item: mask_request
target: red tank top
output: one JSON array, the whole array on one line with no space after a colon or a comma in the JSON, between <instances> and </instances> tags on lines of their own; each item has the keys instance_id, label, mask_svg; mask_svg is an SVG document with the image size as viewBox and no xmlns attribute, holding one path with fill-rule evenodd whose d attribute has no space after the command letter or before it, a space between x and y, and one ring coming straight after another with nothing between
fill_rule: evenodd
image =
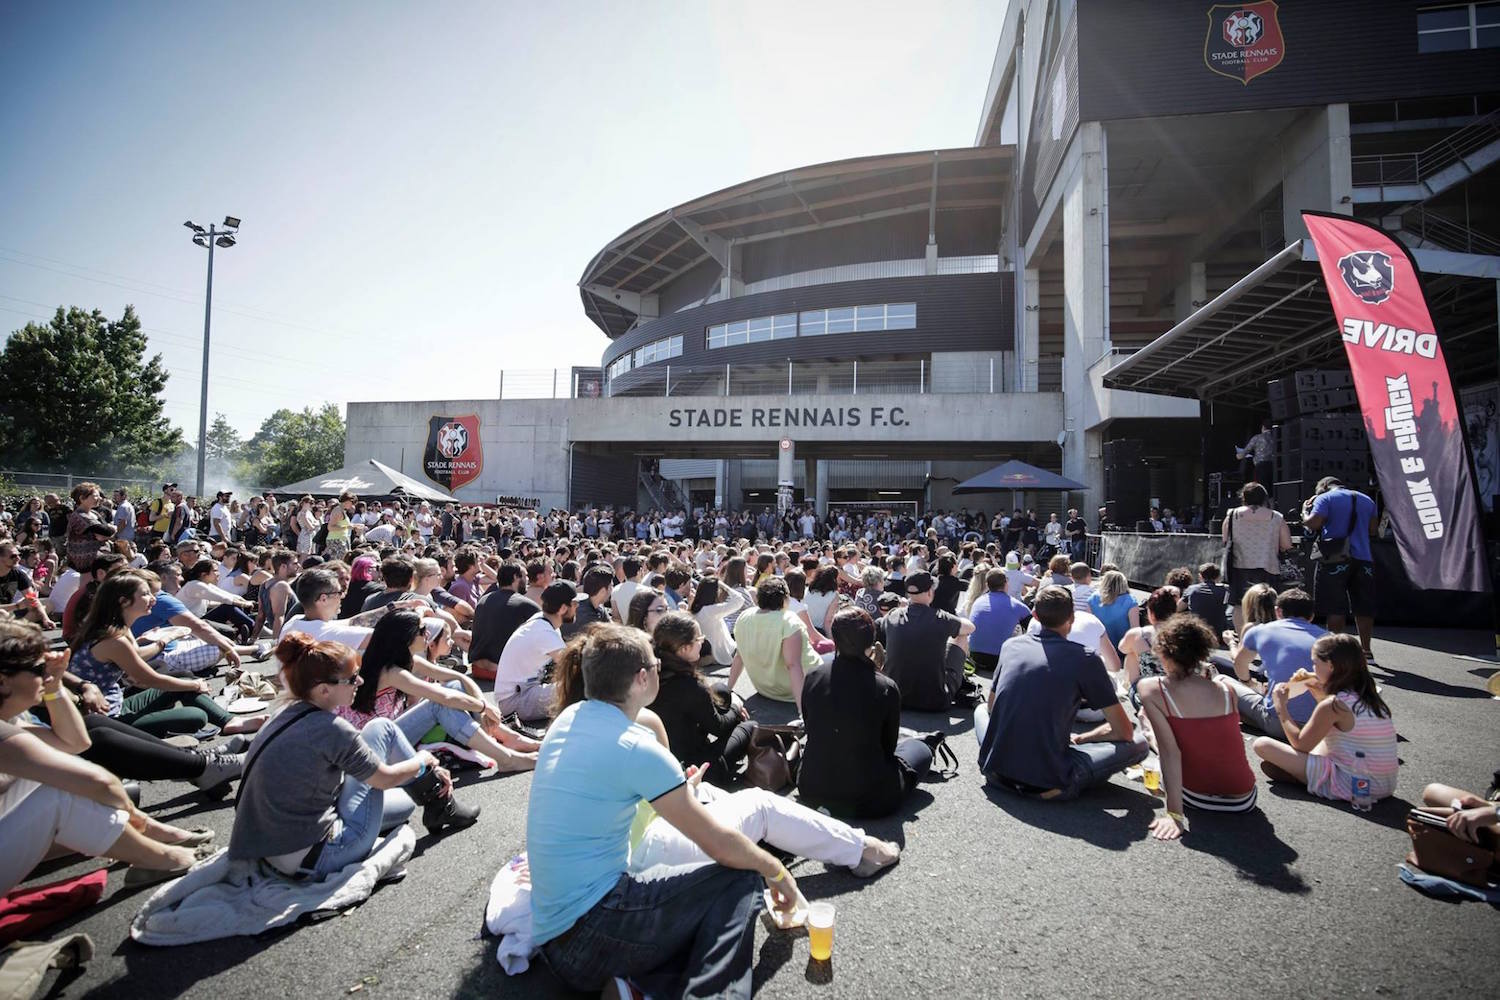
<instances>
[{"instance_id":1,"label":"red tank top","mask_svg":"<svg viewBox=\"0 0 1500 1000\"><path fill-rule=\"evenodd\" d=\"M1168 707L1168 721L1180 751L1183 787L1196 794L1223 797L1236 797L1248 794L1255 786L1255 780L1246 758L1238 711L1229 692L1225 689L1226 715L1186 718L1179 714L1163 679L1161 689Z\"/></svg>"}]
</instances>

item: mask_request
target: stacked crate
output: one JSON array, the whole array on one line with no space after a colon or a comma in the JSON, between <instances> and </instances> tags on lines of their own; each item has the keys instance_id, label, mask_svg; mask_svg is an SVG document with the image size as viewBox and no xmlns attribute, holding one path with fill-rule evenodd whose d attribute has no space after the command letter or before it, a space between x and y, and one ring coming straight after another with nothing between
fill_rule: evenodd
<instances>
[{"instance_id":1,"label":"stacked crate","mask_svg":"<svg viewBox=\"0 0 1500 1000\"><path fill-rule=\"evenodd\" d=\"M1296 371L1294 378L1268 382L1268 396L1273 420L1276 446L1273 502L1277 511L1295 510L1324 476L1336 476L1355 489L1370 485L1372 471L1368 442L1351 375L1348 371L1316 371Z\"/></svg>"}]
</instances>

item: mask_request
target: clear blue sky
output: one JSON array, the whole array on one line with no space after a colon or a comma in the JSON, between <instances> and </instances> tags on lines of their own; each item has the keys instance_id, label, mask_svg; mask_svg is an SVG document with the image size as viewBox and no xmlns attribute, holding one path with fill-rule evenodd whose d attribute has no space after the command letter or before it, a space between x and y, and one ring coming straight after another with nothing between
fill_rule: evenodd
<instances>
[{"instance_id":1,"label":"clear blue sky","mask_svg":"<svg viewBox=\"0 0 1500 1000\"><path fill-rule=\"evenodd\" d=\"M575 283L589 259L612 237L648 216L701 194L777 170L852 156L971 144L1001 26L1005 2L627 3L25 3L0 1L0 327L9 332L63 304L100 308L113 317L131 302L173 375L166 391L169 419L196 433L205 260L181 222L244 218L239 247L216 254L210 412L223 411L247 437L274 408L353 400L494 397L500 371L598 363L606 339L583 315Z\"/></svg>"}]
</instances>

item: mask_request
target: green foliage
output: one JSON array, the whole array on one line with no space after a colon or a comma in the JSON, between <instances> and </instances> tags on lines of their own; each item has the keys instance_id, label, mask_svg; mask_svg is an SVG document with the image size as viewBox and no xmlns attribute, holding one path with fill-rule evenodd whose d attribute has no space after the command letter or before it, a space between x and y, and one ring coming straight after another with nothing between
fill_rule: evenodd
<instances>
[{"instance_id":1,"label":"green foliage","mask_svg":"<svg viewBox=\"0 0 1500 1000\"><path fill-rule=\"evenodd\" d=\"M271 414L241 449L242 460L238 470L243 480L270 488L295 482L343 466L345 425L335 404L324 404L318 411L308 407L298 411L282 408Z\"/></svg>"},{"instance_id":2,"label":"green foliage","mask_svg":"<svg viewBox=\"0 0 1500 1000\"><path fill-rule=\"evenodd\" d=\"M232 463L240 458L243 444L239 434L229 422L223 413L216 413L207 431L205 445L206 459L207 463Z\"/></svg>"},{"instance_id":3,"label":"green foliage","mask_svg":"<svg viewBox=\"0 0 1500 1000\"><path fill-rule=\"evenodd\" d=\"M182 435L164 418L161 394L169 377L158 354L145 359L147 340L132 306L126 306L122 318L112 322L100 310L59 309L48 324L31 323L11 335L0 355L0 398L6 402L0 413L0 460L12 467L41 471L86 470L93 474L146 475L183 445Z\"/></svg>"}]
</instances>

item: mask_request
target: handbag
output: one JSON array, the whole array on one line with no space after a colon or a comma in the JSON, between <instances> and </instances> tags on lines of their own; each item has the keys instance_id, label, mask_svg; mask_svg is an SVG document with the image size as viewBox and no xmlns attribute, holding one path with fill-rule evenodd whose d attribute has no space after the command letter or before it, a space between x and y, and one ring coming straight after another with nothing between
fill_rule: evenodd
<instances>
[{"instance_id":1,"label":"handbag","mask_svg":"<svg viewBox=\"0 0 1500 1000\"><path fill-rule=\"evenodd\" d=\"M1233 536L1234 512L1230 511L1228 522L1228 536L1222 547L1219 561L1220 579L1228 585L1233 565Z\"/></svg>"},{"instance_id":2,"label":"handbag","mask_svg":"<svg viewBox=\"0 0 1500 1000\"><path fill-rule=\"evenodd\" d=\"M759 725L752 732L747 756L746 779L755 787L775 793L795 782L797 769L801 758L803 729L799 726Z\"/></svg>"},{"instance_id":3,"label":"handbag","mask_svg":"<svg viewBox=\"0 0 1500 1000\"><path fill-rule=\"evenodd\" d=\"M1407 815L1407 829L1412 841L1412 849L1407 856L1407 862L1430 874L1481 887L1488 886L1490 872L1496 861L1495 852L1454 835L1447 827L1443 816L1413 808Z\"/></svg>"}]
</instances>

